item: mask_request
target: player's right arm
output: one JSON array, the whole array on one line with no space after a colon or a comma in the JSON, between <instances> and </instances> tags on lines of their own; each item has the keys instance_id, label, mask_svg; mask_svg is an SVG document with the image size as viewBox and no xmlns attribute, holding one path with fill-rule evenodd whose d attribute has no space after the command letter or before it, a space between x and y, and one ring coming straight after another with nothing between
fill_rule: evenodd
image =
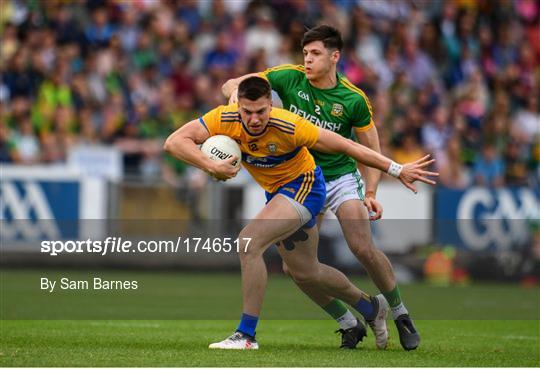
<instances>
[{"instance_id":1,"label":"player's right arm","mask_svg":"<svg viewBox=\"0 0 540 369\"><path fill-rule=\"evenodd\" d=\"M201 151L197 145L203 143L210 135L209 131L203 126L199 120L192 120L184 125L169 136L165 142L164 146L164 150L177 159L181 160L206 172L220 180L230 179L236 175L240 168L232 165L233 161L240 159L233 156L233 157L226 160L216 161L212 160Z\"/></svg>"}]
</instances>

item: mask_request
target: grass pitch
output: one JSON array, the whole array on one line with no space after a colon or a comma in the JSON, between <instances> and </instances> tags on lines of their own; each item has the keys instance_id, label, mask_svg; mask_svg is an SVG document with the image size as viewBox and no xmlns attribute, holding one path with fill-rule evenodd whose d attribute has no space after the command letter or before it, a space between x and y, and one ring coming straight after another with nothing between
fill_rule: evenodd
<instances>
[{"instance_id":1,"label":"grass pitch","mask_svg":"<svg viewBox=\"0 0 540 369\"><path fill-rule=\"evenodd\" d=\"M475 367L536 366L540 364L540 342L538 322L516 321L418 321L417 325L422 335L422 344L416 351L406 352L401 349L393 323L391 327L391 346L385 351L376 351L372 335L357 350L338 350L338 336L331 333L335 326L331 321L262 321L258 330L260 350L243 352L212 350L206 348L210 342L222 339L234 329L237 321L2 321L2 355L0 361L2 366L86 366L179 366L183 367L202 366L292 367L345 366L349 367L378 366L471 366Z\"/></svg>"},{"instance_id":2,"label":"grass pitch","mask_svg":"<svg viewBox=\"0 0 540 369\"><path fill-rule=\"evenodd\" d=\"M499 295L491 294L492 300L486 300L482 309L504 308L519 305L521 320L448 320L422 318L428 312L415 312L417 326L422 336L422 341L418 351L406 352L401 348L393 321L389 321L391 339L389 348L384 351L376 350L372 334L355 350L339 351L339 336L332 333L337 327L335 322L329 320L285 278L271 274L262 317L257 334L261 350L244 352L209 350L207 344L224 338L232 332L238 323L236 319L223 320L224 311L239 317L240 308L238 275L214 275L167 273L147 273L143 279L147 288L142 288L123 303L144 305L149 300L156 300L163 309L159 311L159 315L174 317L173 311L176 307L186 319L156 320L104 320L112 306L101 306L105 301L94 295L92 299L82 294L57 295L47 306L38 299L32 305L30 297L20 293L16 304L15 294L47 271L3 271L2 272L2 318L0 325L0 366L171 366L294 367L435 366L499 367L512 366L540 366L540 322L537 317L539 290L524 290L516 286L471 286L461 290L452 288L431 290L424 284L402 286L402 293L412 305L437 304L435 291L458 303L460 296L477 293L484 296L492 289L501 291ZM38 320L57 310L67 312L70 302L72 308L102 309L100 319L88 320ZM102 272L112 278L135 279L134 272ZM12 320L23 306L27 306L26 314L30 314L33 320ZM286 311L300 312L310 320L293 319L295 315L284 315ZM284 320L276 320L275 310L279 312ZM366 285L366 280L356 280L359 285ZM190 283L179 284L179 279ZM527 303L519 304L525 297Z\"/></svg>"}]
</instances>

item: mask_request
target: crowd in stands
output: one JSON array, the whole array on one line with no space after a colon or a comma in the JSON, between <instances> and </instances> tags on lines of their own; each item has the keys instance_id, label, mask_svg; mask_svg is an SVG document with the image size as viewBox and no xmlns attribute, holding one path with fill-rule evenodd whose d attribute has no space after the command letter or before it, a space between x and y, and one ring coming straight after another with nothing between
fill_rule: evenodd
<instances>
[{"instance_id":1,"label":"crowd in stands","mask_svg":"<svg viewBox=\"0 0 540 369\"><path fill-rule=\"evenodd\" d=\"M365 91L372 103L383 153L400 162L412 161L429 152L435 156L441 185L461 189L475 184L489 186L513 185L540 186L540 3L535 0L397 0L390 1L314 0L209 0L203 1L135 0L73 1L57 0L4 0L0 4L0 162L23 164L66 162L70 148L83 144L113 145L123 152L126 173L146 177L160 177L173 174L183 175L184 165L164 155L161 149L163 139L182 124L225 102L220 87L227 79L286 63L303 64L300 39L307 28L323 23L333 25L343 33L345 44L338 70Z\"/></svg>"}]
</instances>

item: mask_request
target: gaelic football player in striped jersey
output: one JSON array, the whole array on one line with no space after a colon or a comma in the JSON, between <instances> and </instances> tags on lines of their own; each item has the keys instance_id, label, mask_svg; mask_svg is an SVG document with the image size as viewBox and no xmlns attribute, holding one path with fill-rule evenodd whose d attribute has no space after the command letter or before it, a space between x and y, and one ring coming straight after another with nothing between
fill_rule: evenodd
<instances>
[{"instance_id":1,"label":"gaelic football player in striped jersey","mask_svg":"<svg viewBox=\"0 0 540 369\"><path fill-rule=\"evenodd\" d=\"M336 70L343 44L339 31L327 25L322 25L305 32L302 42L304 65L283 65L270 68L261 73L255 73L230 80L222 86L224 96L230 97L230 102L236 102L236 88L241 81L249 76L258 75L266 78L282 100L284 107L318 126L332 131L346 138L351 138L353 132L361 143L380 153L379 141L369 100L363 92ZM381 171L366 166L341 153L328 153L310 150L323 172L327 190L327 197L323 211L330 210L337 216L350 249L364 267L382 294L373 297L373 301L380 309L372 316L365 317L373 331L378 349L387 347L388 336L385 318L379 316L390 309L398 330L401 344L406 351L416 349L420 341L420 337L402 300L392 267L387 257L373 245L369 221L379 219L382 214L382 205L375 199ZM342 347L354 348L361 338L363 329L342 301L322 292L299 285L301 289L339 323L342 336ZM284 271L289 269L284 262Z\"/></svg>"},{"instance_id":2,"label":"gaelic football player in striped jersey","mask_svg":"<svg viewBox=\"0 0 540 369\"><path fill-rule=\"evenodd\" d=\"M381 307L378 301L354 286L343 273L327 265L319 263L317 259L318 230L315 226L317 216L322 210L326 197L325 181L321 170L307 149L311 148L321 152L345 154L364 164L384 171L399 179L404 185L414 190L412 183L417 180L434 184L428 177L437 173L428 172L423 169L432 162L427 156L414 163L399 165L379 153L330 131L316 126L305 119L286 110L272 107L271 88L267 80L257 76L243 79L238 88L238 103L217 107L196 120L187 123L172 134L165 143L165 149L173 156L205 171L217 178L224 180L234 177L240 169L232 164L239 159L234 157L220 161L213 161L196 146L213 135L228 135L240 145L243 166L265 191L267 202L263 209L244 227L239 236L240 245L239 254L241 268L243 309L241 319L235 333L224 340L210 345L211 349L258 349L255 333L262 306L267 280L267 272L263 257L264 250L277 242L282 244L278 250L295 282L309 290L323 291L346 302L357 309L366 319L375 318Z\"/></svg>"}]
</instances>

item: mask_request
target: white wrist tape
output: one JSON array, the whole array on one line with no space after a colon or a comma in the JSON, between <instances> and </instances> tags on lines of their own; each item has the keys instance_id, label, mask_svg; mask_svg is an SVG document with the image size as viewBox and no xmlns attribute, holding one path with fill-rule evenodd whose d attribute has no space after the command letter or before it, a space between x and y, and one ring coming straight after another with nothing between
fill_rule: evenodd
<instances>
[{"instance_id":1,"label":"white wrist tape","mask_svg":"<svg viewBox=\"0 0 540 369\"><path fill-rule=\"evenodd\" d=\"M392 161L388 170L387 173L392 176L398 178L403 168L403 166L393 161Z\"/></svg>"}]
</instances>

